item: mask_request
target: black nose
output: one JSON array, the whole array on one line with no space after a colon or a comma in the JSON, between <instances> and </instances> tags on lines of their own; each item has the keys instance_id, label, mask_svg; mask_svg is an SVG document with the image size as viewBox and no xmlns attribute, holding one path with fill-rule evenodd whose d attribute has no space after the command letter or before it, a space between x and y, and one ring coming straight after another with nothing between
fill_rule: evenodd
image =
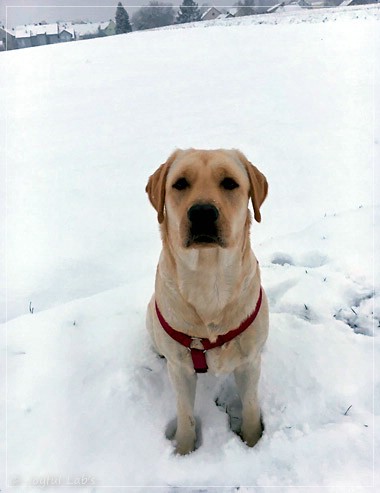
<instances>
[{"instance_id":1,"label":"black nose","mask_svg":"<svg viewBox=\"0 0 380 493\"><path fill-rule=\"evenodd\" d=\"M188 211L188 219L193 223L214 223L218 219L219 215L218 209L214 205L210 204L194 204Z\"/></svg>"}]
</instances>

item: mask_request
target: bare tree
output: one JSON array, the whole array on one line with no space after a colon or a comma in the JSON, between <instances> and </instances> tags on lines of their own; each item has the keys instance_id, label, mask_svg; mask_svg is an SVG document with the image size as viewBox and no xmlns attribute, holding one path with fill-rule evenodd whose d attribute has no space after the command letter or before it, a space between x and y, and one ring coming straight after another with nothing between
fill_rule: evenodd
<instances>
[{"instance_id":1,"label":"bare tree","mask_svg":"<svg viewBox=\"0 0 380 493\"><path fill-rule=\"evenodd\" d=\"M255 12L254 5L255 7L255 0L240 0L235 4L238 8L239 6L240 15L244 16L249 15L253 15Z\"/></svg>"},{"instance_id":2,"label":"bare tree","mask_svg":"<svg viewBox=\"0 0 380 493\"><path fill-rule=\"evenodd\" d=\"M175 12L171 4L164 4L154 0L155 1L150 1L149 5L141 8L133 14L132 19L132 23L135 30L152 29L150 28L160 27L173 24L174 22Z\"/></svg>"}]
</instances>

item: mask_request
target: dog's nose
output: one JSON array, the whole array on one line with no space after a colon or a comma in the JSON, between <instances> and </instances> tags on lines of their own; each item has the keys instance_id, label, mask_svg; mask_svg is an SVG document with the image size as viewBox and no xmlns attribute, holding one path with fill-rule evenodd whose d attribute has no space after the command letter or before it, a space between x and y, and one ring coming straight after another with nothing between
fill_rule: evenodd
<instances>
[{"instance_id":1,"label":"dog's nose","mask_svg":"<svg viewBox=\"0 0 380 493\"><path fill-rule=\"evenodd\" d=\"M196 204L189 208L188 213L188 219L193 223L201 222L212 223L216 222L219 216L219 211L214 205L210 204Z\"/></svg>"}]
</instances>

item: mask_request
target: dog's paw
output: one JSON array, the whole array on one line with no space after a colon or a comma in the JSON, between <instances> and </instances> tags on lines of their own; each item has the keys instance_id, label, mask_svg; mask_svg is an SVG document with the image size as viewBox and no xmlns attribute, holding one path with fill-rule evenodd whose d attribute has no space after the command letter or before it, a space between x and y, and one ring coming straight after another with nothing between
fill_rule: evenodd
<instances>
[{"instance_id":1,"label":"dog's paw","mask_svg":"<svg viewBox=\"0 0 380 493\"><path fill-rule=\"evenodd\" d=\"M195 434L191 434L191 436L181 437L180 437L176 435L174 440L175 446L175 453L179 455L186 455L194 451L195 449L196 436Z\"/></svg>"},{"instance_id":2,"label":"dog's paw","mask_svg":"<svg viewBox=\"0 0 380 493\"><path fill-rule=\"evenodd\" d=\"M241 436L242 440L246 443L247 446L252 447L256 445L256 444L260 439L263 433L263 428L261 424L260 426L255 428L256 429L251 429L245 430L244 427L241 431Z\"/></svg>"},{"instance_id":3,"label":"dog's paw","mask_svg":"<svg viewBox=\"0 0 380 493\"><path fill-rule=\"evenodd\" d=\"M195 448L194 444L184 444L180 443L180 444L177 443L175 447L175 453L178 455L183 455L181 456L187 455L191 453L195 450Z\"/></svg>"}]
</instances>

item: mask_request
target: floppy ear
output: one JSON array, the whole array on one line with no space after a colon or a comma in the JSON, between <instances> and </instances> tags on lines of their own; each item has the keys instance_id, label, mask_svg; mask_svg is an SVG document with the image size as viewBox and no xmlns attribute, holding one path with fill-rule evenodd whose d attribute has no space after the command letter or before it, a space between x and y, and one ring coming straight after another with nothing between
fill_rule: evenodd
<instances>
[{"instance_id":1,"label":"floppy ear","mask_svg":"<svg viewBox=\"0 0 380 493\"><path fill-rule=\"evenodd\" d=\"M240 160L245 167L248 174L249 179L250 183L250 195L252 202L254 213L255 220L258 222L261 222L261 217L260 208L266 197L268 192L268 184L266 178L240 151L236 151Z\"/></svg>"},{"instance_id":2,"label":"floppy ear","mask_svg":"<svg viewBox=\"0 0 380 493\"><path fill-rule=\"evenodd\" d=\"M153 206L156 210L158 214L157 213L158 222L161 224L164 220L165 189L166 184L166 180L169 169L171 165L175 159L178 151L174 151L171 155L166 162L161 165L149 179L145 190L146 190L150 201Z\"/></svg>"}]
</instances>

